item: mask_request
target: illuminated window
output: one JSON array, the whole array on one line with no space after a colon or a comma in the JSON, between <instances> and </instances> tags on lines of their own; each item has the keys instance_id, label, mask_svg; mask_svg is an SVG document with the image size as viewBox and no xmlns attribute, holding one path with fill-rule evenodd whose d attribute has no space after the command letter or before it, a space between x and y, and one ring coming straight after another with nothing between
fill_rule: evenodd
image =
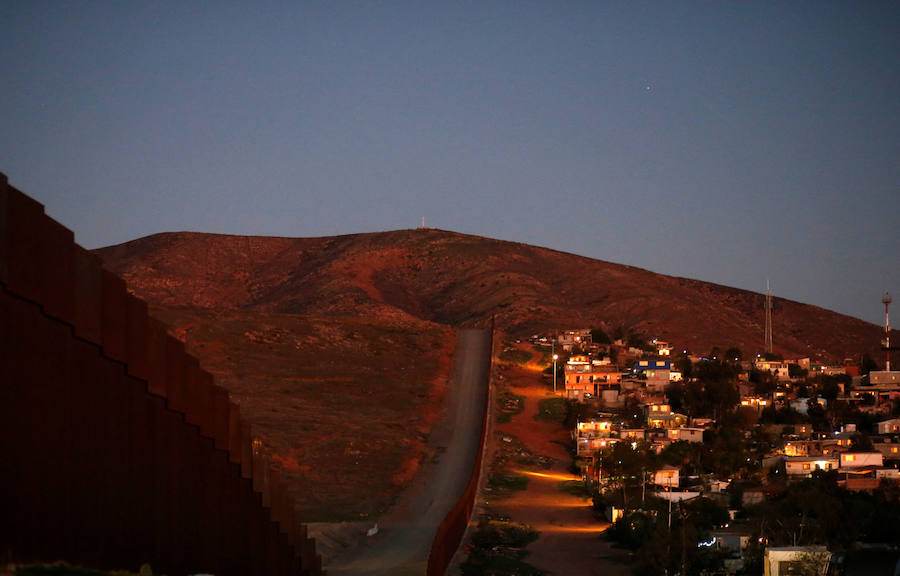
<instances>
[{"instance_id":1,"label":"illuminated window","mask_svg":"<svg viewBox=\"0 0 900 576\"><path fill-rule=\"evenodd\" d=\"M856 455L854 454L845 454L844 457L845 461L850 462L856 461Z\"/></svg>"},{"instance_id":2,"label":"illuminated window","mask_svg":"<svg viewBox=\"0 0 900 576\"><path fill-rule=\"evenodd\" d=\"M891 450L892 453L898 453L898 447L892 447Z\"/></svg>"},{"instance_id":3,"label":"illuminated window","mask_svg":"<svg viewBox=\"0 0 900 576\"><path fill-rule=\"evenodd\" d=\"M809 465L808 463L803 465L803 470L809 470L810 468L810 463Z\"/></svg>"}]
</instances>

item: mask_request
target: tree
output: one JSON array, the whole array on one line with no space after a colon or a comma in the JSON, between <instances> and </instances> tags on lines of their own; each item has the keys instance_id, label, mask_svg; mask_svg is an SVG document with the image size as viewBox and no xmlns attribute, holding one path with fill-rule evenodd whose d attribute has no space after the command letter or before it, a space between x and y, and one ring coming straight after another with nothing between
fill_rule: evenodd
<instances>
[{"instance_id":1,"label":"tree","mask_svg":"<svg viewBox=\"0 0 900 576\"><path fill-rule=\"evenodd\" d=\"M829 402L829 404L833 403L840 393L842 383L844 383L844 379L836 376L822 375L819 380L818 389L818 393Z\"/></svg>"},{"instance_id":2,"label":"tree","mask_svg":"<svg viewBox=\"0 0 900 576\"><path fill-rule=\"evenodd\" d=\"M809 370L801 367L800 365L792 363L788 364L788 372L790 378L804 378L808 376Z\"/></svg>"},{"instance_id":3,"label":"tree","mask_svg":"<svg viewBox=\"0 0 900 576\"><path fill-rule=\"evenodd\" d=\"M875 361L868 353L864 353L862 357L860 368L860 376L868 375L872 371L876 371L879 369L879 365Z\"/></svg>"},{"instance_id":4,"label":"tree","mask_svg":"<svg viewBox=\"0 0 900 576\"><path fill-rule=\"evenodd\" d=\"M667 401L673 412L681 412L684 406L685 392L685 385L680 382L673 382L667 386L666 393Z\"/></svg>"},{"instance_id":5,"label":"tree","mask_svg":"<svg viewBox=\"0 0 900 576\"><path fill-rule=\"evenodd\" d=\"M767 371L761 371L754 368L750 371L749 380L754 386L754 393L760 396L770 396L777 388L777 380L774 375Z\"/></svg>"},{"instance_id":6,"label":"tree","mask_svg":"<svg viewBox=\"0 0 900 576\"><path fill-rule=\"evenodd\" d=\"M675 366L678 371L680 371L684 380L688 380L691 378L693 365L690 358L685 355L681 355L675 362Z\"/></svg>"},{"instance_id":7,"label":"tree","mask_svg":"<svg viewBox=\"0 0 900 576\"><path fill-rule=\"evenodd\" d=\"M594 343L601 344L610 344L611 342L609 337L600 327L596 327L591 330L592 340Z\"/></svg>"},{"instance_id":8,"label":"tree","mask_svg":"<svg viewBox=\"0 0 900 576\"><path fill-rule=\"evenodd\" d=\"M828 552L819 553L810 551L800 552L798 557L790 562L790 574L798 576L824 576L827 568L830 556Z\"/></svg>"},{"instance_id":9,"label":"tree","mask_svg":"<svg viewBox=\"0 0 900 576\"><path fill-rule=\"evenodd\" d=\"M735 362L739 361L743 358L742 353L740 349L736 347L731 347L726 349L723 355L727 362Z\"/></svg>"}]
</instances>

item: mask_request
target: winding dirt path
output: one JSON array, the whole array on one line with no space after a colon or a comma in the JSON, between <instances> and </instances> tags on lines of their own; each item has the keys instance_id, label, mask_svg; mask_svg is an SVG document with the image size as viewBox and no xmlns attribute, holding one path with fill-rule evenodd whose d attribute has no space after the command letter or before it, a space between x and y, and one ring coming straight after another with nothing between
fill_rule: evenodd
<instances>
[{"instance_id":1,"label":"winding dirt path","mask_svg":"<svg viewBox=\"0 0 900 576\"><path fill-rule=\"evenodd\" d=\"M509 516L511 520L529 524L540 532L539 538L527 547L528 554L525 561L548 574L559 576L617 576L630 574L621 551L613 549L602 533L609 527L608 523L597 520L591 511L590 500L560 490L560 482L581 480L569 472L571 457L564 446L570 442L569 432L557 422L535 420L539 401L552 396L552 392L546 388L536 367L524 367L512 366L504 371L504 381L513 393L524 397L524 411L513 416L510 422L496 426L492 441L501 443L503 435L516 436L534 455L553 458L553 463L549 469L538 472L517 471L530 477L527 489L502 500L492 501L488 498L491 509L497 513Z\"/></svg>"}]
</instances>

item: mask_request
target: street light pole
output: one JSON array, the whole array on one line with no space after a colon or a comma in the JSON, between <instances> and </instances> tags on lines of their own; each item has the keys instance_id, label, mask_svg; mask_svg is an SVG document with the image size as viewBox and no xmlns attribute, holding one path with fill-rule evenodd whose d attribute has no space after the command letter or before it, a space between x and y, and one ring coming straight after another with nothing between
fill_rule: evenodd
<instances>
[{"instance_id":1,"label":"street light pole","mask_svg":"<svg viewBox=\"0 0 900 576\"><path fill-rule=\"evenodd\" d=\"M553 391L555 396L557 393L557 365L558 355L554 353L553 356Z\"/></svg>"}]
</instances>

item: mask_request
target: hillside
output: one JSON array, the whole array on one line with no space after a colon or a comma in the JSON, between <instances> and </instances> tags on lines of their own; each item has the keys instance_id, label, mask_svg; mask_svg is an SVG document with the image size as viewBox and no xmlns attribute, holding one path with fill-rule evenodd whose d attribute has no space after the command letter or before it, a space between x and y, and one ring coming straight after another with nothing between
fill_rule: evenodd
<instances>
[{"instance_id":1,"label":"hillside","mask_svg":"<svg viewBox=\"0 0 900 576\"><path fill-rule=\"evenodd\" d=\"M409 230L324 238L278 238L223 236L192 233L159 234L97 251L110 269L124 277L133 291L154 304L323 316L344 316L429 322L467 326L487 322L494 313L498 326L517 334L592 326L621 327L673 342L676 347L706 352L713 346L737 346L749 354L762 349L764 295L699 281L663 275L640 269L537 247L436 230ZM776 350L788 357L806 356L833 360L868 352L877 355L880 327L817 307L775 297L774 330Z\"/></svg>"},{"instance_id":2,"label":"hillside","mask_svg":"<svg viewBox=\"0 0 900 576\"><path fill-rule=\"evenodd\" d=\"M621 326L698 352L738 345L747 355L762 349L764 296L758 294L540 248L437 230L406 231L306 239L225 236L193 233L165 233L98 250L106 266L127 280L129 289L151 304L151 313L172 327L172 331L233 396L292 485L303 518L309 521L341 521L377 518L412 480L421 461L435 457L427 443L432 422L438 416L454 343L452 326L486 326L495 314L496 325L510 334L525 336L559 329L602 326L609 331ZM775 298L774 329L776 348L785 355L839 359L877 350L881 329L862 321L808 305Z\"/></svg>"}]
</instances>

